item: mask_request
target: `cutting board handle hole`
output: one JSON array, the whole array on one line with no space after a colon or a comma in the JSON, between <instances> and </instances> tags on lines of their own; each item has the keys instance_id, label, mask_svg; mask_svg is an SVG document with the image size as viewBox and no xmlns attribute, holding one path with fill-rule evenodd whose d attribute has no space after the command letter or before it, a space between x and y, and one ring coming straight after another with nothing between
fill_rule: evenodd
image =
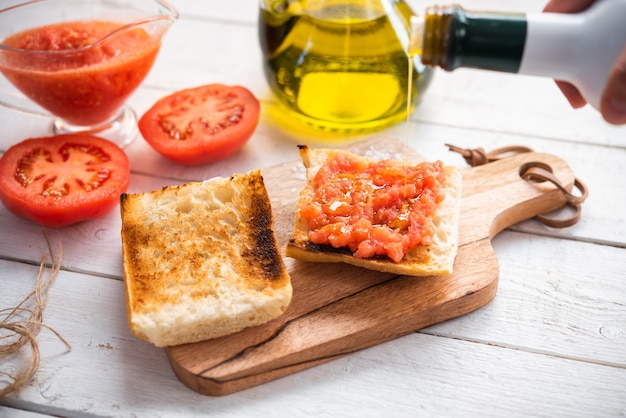
<instances>
[{"instance_id":1,"label":"cutting board handle hole","mask_svg":"<svg viewBox=\"0 0 626 418\"><path fill-rule=\"evenodd\" d=\"M541 162L535 161L537 162L530 162L522 164L519 171L519 174L521 178L529 182L533 182L540 183L547 181L555 183L559 183L557 179L554 177L553 170L548 164Z\"/></svg>"}]
</instances>

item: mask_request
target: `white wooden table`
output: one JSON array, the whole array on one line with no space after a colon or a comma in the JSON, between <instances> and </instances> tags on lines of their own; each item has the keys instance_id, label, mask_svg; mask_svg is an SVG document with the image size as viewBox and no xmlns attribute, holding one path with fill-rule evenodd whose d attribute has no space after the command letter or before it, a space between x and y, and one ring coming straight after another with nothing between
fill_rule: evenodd
<instances>
[{"instance_id":1,"label":"white wooden table","mask_svg":"<svg viewBox=\"0 0 626 418\"><path fill-rule=\"evenodd\" d=\"M466 167L460 155L449 152L444 144L490 149L519 143L564 158L591 190L579 224L557 231L530 219L501 233L492 241L502 270L497 295L490 304L472 313L278 380L224 397L204 397L181 384L174 375L163 350L134 338L127 328L122 277L119 212L67 228L45 230L51 242L63 244L62 269L52 287L43 319L73 346L70 352L47 330L40 331L41 365L32 382L22 391L0 399L0 416L32 417L41 415L146 417L235 416L389 416L513 416L622 417L626 415L626 128L607 125L593 109L572 110L551 80L459 69L453 73L437 72L423 103L413 114L408 130L404 123L372 135L382 141L389 137L402 138L426 158ZM299 137L280 130L266 116L275 103L262 74L257 34L257 0L210 1L173 0L181 15L168 35L153 71L129 102L141 115L156 99L173 90L214 82L246 85L262 101L263 117L253 137L240 153L227 160L193 169L167 162L139 138L126 150L132 163L131 192L154 190L166 185L266 167L297 158L296 142L315 144L315 137ZM14 306L32 290L41 256L48 253L41 226L19 219L0 206L0 308ZM49 120L0 108L0 152L26 137L46 135ZM544 1L467 0L467 8L539 11ZM419 11L429 2L409 2Z\"/></svg>"}]
</instances>

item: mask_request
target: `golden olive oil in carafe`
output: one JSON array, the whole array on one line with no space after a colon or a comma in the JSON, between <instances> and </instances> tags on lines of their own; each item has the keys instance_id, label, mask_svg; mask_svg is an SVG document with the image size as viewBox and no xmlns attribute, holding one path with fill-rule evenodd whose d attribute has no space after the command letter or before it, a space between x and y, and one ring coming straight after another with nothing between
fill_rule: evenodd
<instances>
[{"instance_id":1,"label":"golden olive oil in carafe","mask_svg":"<svg viewBox=\"0 0 626 418\"><path fill-rule=\"evenodd\" d=\"M411 11L403 1L385 1L312 0L308 1L269 1L261 9L259 30L264 57L264 70L271 88L283 108L284 116L324 130L340 132L364 132L377 130L405 120L427 86L430 79L430 70L421 65L418 57L412 57L414 65L408 65L408 28ZM412 85L411 94L407 93L407 85Z\"/></svg>"}]
</instances>

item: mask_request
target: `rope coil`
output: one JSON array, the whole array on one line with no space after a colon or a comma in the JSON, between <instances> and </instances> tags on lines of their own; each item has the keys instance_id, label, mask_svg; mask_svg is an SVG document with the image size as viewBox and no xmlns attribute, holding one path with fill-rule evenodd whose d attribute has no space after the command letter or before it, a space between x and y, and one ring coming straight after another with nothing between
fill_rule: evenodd
<instances>
[{"instance_id":1,"label":"rope coil","mask_svg":"<svg viewBox=\"0 0 626 418\"><path fill-rule=\"evenodd\" d=\"M20 391L32 378L39 367L40 359L40 354L37 336L42 327L51 331L66 347L69 352L72 346L55 330L43 323L43 314L47 301L49 289L61 266L62 248L59 243L59 255L55 262L50 245L46 237L48 247L53 264L48 272L48 277L44 280L45 266L45 256L42 257L35 285L35 289L20 302L17 307L0 309L0 361L10 360L9 356L18 353L23 346L29 343L31 356L29 364L25 367L12 367L13 371L0 369L0 398L10 393Z\"/></svg>"}]
</instances>

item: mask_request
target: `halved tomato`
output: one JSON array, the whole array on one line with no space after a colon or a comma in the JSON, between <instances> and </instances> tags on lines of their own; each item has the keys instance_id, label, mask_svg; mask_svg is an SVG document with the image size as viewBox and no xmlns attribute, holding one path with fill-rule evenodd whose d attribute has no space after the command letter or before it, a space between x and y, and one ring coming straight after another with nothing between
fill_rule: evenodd
<instances>
[{"instance_id":1,"label":"halved tomato","mask_svg":"<svg viewBox=\"0 0 626 418\"><path fill-rule=\"evenodd\" d=\"M28 139L10 147L0 159L0 200L11 212L20 217L32 220L44 226L59 227L103 216L118 205L120 194L126 191L129 182L130 168L128 159L123 150L113 143L105 139L85 134L72 134Z\"/></svg>"},{"instance_id":2,"label":"halved tomato","mask_svg":"<svg viewBox=\"0 0 626 418\"><path fill-rule=\"evenodd\" d=\"M179 163L191 165L205 164L225 158L235 153L248 141L255 129L259 120L260 108L259 102L249 90L240 86L228 86L220 84L212 84L176 92L157 101L139 120L139 129L146 141L158 152L167 158Z\"/></svg>"}]
</instances>

